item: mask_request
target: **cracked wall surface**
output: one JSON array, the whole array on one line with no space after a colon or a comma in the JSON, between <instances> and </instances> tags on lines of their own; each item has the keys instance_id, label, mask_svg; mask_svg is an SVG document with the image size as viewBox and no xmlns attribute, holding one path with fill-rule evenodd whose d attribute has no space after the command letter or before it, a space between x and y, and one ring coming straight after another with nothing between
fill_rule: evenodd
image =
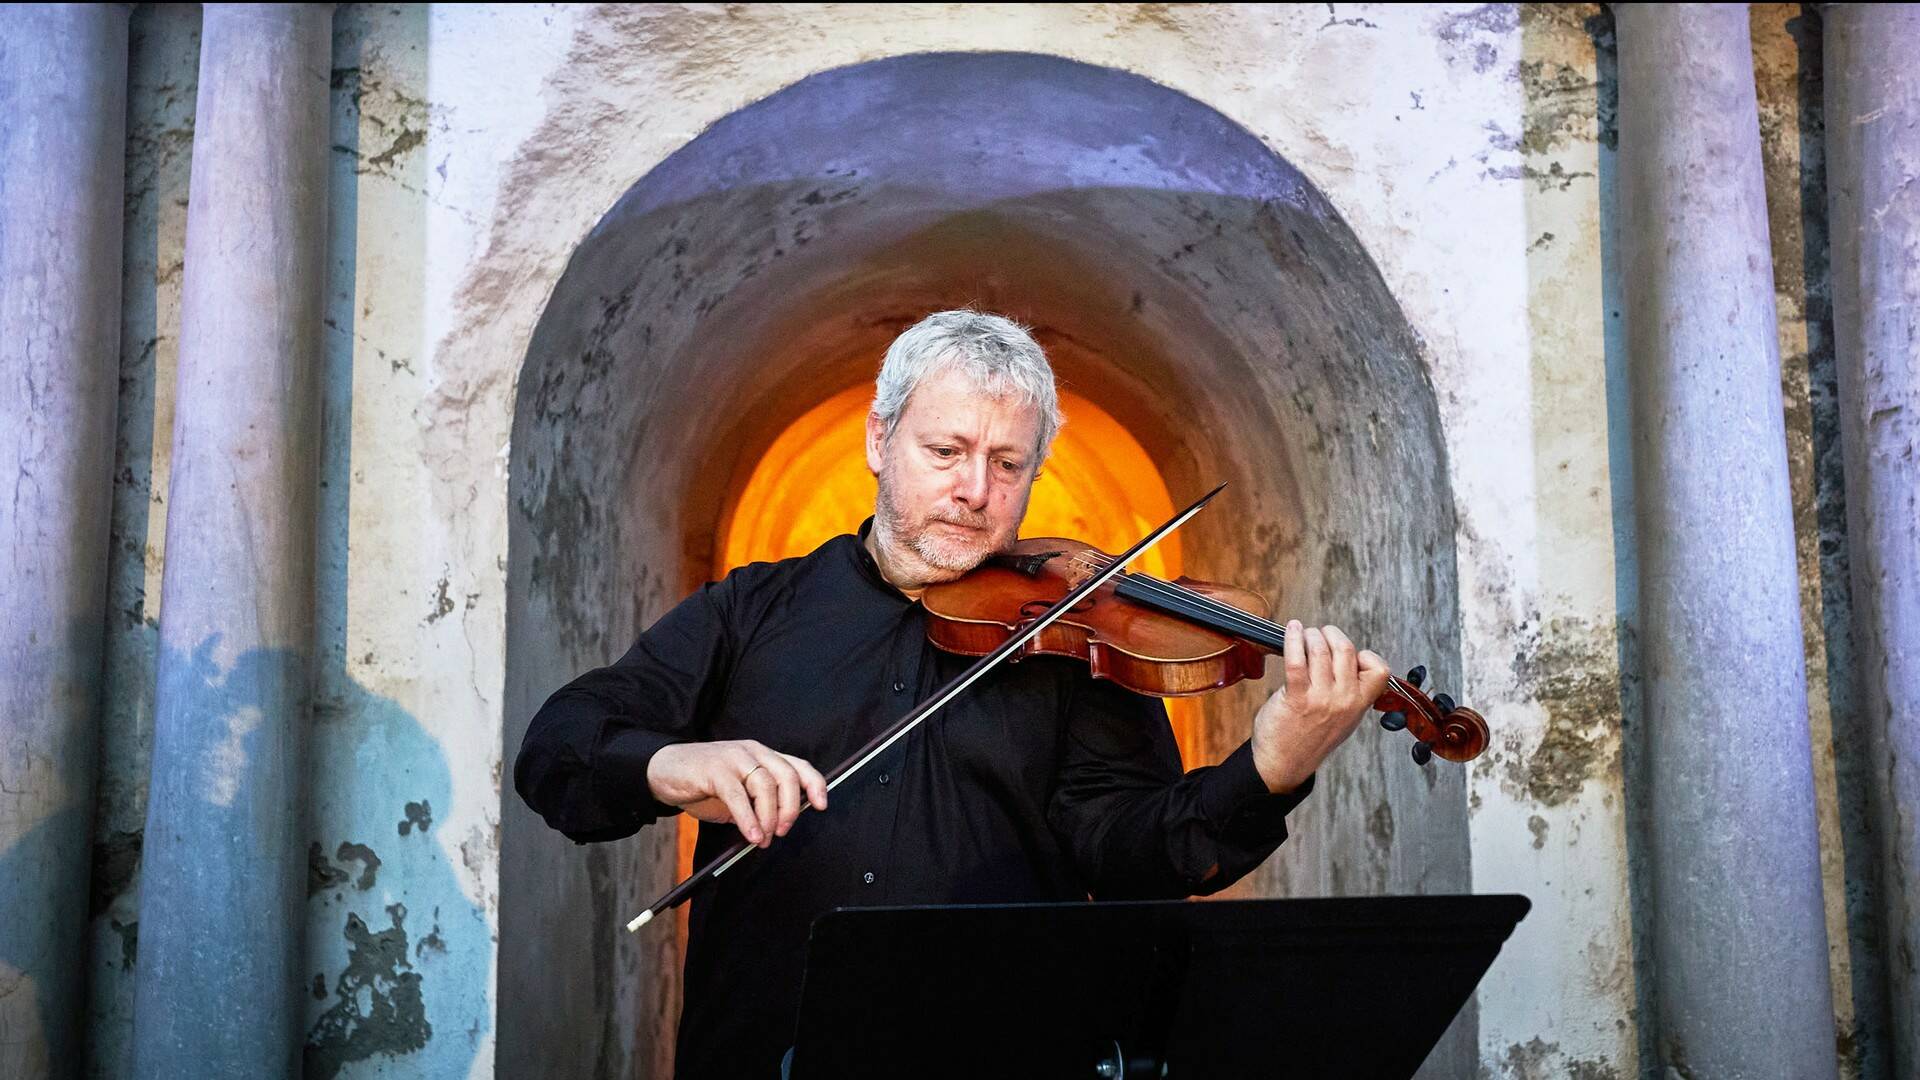
<instances>
[{"instance_id":1,"label":"cracked wall surface","mask_svg":"<svg viewBox=\"0 0 1920 1080\"><path fill-rule=\"evenodd\" d=\"M553 662L548 688L625 647L620 637L685 589L704 552L650 567L552 542L537 572L617 595L618 616L533 624L539 644L508 640L509 442L521 366L569 262L635 182L726 116L822 70L938 49L1036 51L1144 76L1219 112L1301 173L1346 224L1402 315L1433 394L1458 605L1453 694L1490 717L1494 747L1465 777L1473 890L1525 892L1536 901L1478 997L1478 1067L1488 1077L1632 1076L1638 1058L1629 845L1632 700L1629 528L1621 498L1617 283L1608 278L1612 112L1609 32L1598 5L929 6L342 6L336 17L330 293L327 307L320 590L309 911L309 1063L332 1076L493 1074L499 920L502 736L540 703L531 685L509 696L506 667L522 645ZM130 87L126 289L101 785L95 823L91 957L92 1076L126 1076L144 792L197 46L195 8L161 4L136 10ZM1849 1038L1855 957L1869 954L1840 841L1849 828L1845 647L1844 551L1833 499L1832 378L1820 267L1805 265L1810 122L1799 7L1758 4L1752 17L1773 230L1814 717L1842 1062L1872 1064ZM674 523L618 506L616 493L559 485L533 513L569 529L667 545L686 542ZM1309 823L1256 882L1259 889L1329 890L1381 871L1319 846ZM623 954L621 973L586 1003L608 1025L671 1020L629 989L637 973L674 959L661 949ZM1332 534L1317 538L1304 603L1349 590L1380 567ZM1406 805L1326 796L1374 853L1417 832ZM782 250L801 251L857 196L825 186L777 227ZM635 296L607 294L598 364L617 365L636 348ZM584 874L662 873L669 850L628 857L592 849ZM1324 453L1362 431L1304 433L1299 454ZM1422 491L1378 492L1409 520L1424 513ZM700 250L631 252L705 271ZM593 894L609 921L634 889ZM586 1071L624 1073L617 1054Z\"/></svg>"}]
</instances>

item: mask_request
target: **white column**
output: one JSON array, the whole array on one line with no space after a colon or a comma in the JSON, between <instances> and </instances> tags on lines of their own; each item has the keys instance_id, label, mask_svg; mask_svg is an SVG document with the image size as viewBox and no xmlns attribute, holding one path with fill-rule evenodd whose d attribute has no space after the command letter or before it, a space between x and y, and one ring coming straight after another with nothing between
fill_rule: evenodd
<instances>
[{"instance_id":1,"label":"white column","mask_svg":"<svg viewBox=\"0 0 1920 1080\"><path fill-rule=\"evenodd\" d=\"M1747 7L1743 5L1616 5L1620 93L1618 166L1636 495L1645 738L1648 873L1653 987L1655 1061L1641 1063L1649 1075L1712 1077L1834 1077L1836 1062L1776 322Z\"/></svg>"},{"instance_id":2,"label":"white column","mask_svg":"<svg viewBox=\"0 0 1920 1080\"><path fill-rule=\"evenodd\" d=\"M1865 724L1872 733L1871 803L1878 834L1889 1021L1886 1062L1891 1076L1920 1076L1920 710L1920 8L1904 4L1835 4L1826 6L1824 72L1832 284L1854 626Z\"/></svg>"},{"instance_id":3,"label":"white column","mask_svg":"<svg viewBox=\"0 0 1920 1080\"><path fill-rule=\"evenodd\" d=\"M129 7L125 5L34 4L0 14L0 352L0 689L0 1024L0 1077L77 1076L81 1057L82 970L101 673L118 368Z\"/></svg>"},{"instance_id":4,"label":"white column","mask_svg":"<svg viewBox=\"0 0 1920 1080\"><path fill-rule=\"evenodd\" d=\"M153 760L143 858L134 1035L135 1070L139 1076L298 1076L301 1058L305 859L303 836L316 529L318 360L325 265L331 5L207 4L204 15L188 221L158 654Z\"/></svg>"}]
</instances>

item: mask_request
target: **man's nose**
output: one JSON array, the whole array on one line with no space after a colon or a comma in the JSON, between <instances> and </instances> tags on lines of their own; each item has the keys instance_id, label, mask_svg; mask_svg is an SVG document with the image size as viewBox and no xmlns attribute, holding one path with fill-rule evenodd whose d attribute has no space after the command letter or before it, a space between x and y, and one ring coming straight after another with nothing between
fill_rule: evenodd
<instances>
[{"instance_id":1,"label":"man's nose","mask_svg":"<svg viewBox=\"0 0 1920 1080\"><path fill-rule=\"evenodd\" d=\"M978 510L987 503L989 491L989 461L981 456L968 461L956 474L953 497L970 508Z\"/></svg>"}]
</instances>

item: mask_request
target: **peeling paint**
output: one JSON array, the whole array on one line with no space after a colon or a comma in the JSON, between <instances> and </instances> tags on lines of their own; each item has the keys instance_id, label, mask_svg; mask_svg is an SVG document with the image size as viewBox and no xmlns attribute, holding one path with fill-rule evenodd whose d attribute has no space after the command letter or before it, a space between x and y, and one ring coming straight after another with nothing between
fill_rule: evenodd
<instances>
[{"instance_id":1,"label":"peeling paint","mask_svg":"<svg viewBox=\"0 0 1920 1080\"><path fill-rule=\"evenodd\" d=\"M423 620L423 625L435 622L452 612L456 605L449 592L450 582L444 575L436 582L436 592L433 602L433 609Z\"/></svg>"},{"instance_id":2,"label":"peeling paint","mask_svg":"<svg viewBox=\"0 0 1920 1080\"><path fill-rule=\"evenodd\" d=\"M1546 154L1571 144L1598 142L1604 126L1596 114L1603 88L1595 75L1590 45L1576 52L1542 55L1522 60L1518 68L1527 103L1518 149L1529 155ZM1532 4L1523 6L1520 21L1526 32L1550 40L1587 46L1588 24L1597 15L1597 5Z\"/></svg>"},{"instance_id":3,"label":"peeling paint","mask_svg":"<svg viewBox=\"0 0 1920 1080\"><path fill-rule=\"evenodd\" d=\"M422 978L409 963L404 904L387 906L391 927L373 932L357 915L349 912L343 932L349 946L348 964L335 983L334 1001L309 1032L304 1053L305 1076L319 1080L332 1080L350 1063L381 1055L399 1056L421 1049L432 1035L422 996Z\"/></svg>"},{"instance_id":4,"label":"peeling paint","mask_svg":"<svg viewBox=\"0 0 1920 1080\"><path fill-rule=\"evenodd\" d=\"M404 809L405 817L397 823L397 831L400 836L406 836L415 829L424 834L432 823L431 803L424 800L406 803Z\"/></svg>"},{"instance_id":5,"label":"peeling paint","mask_svg":"<svg viewBox=\"0 0 1920 1080\"><path fill-rule=\"evenodd\" d=\"M354 883L356 888L363 891L373 888L381 861L371 848L364 845L343 841L339 846L335 857L343 864L349 861L359 861L363 867L359 879Z\"/></svg>"},{"instance_id":6,"label":"peeling paint","mask_svg":"<svg viewBox=\"0 0 1920 1080\"><path fill-rule=\"evenodd\" d=\"M308 896L311 897L331 888L345 884L349 879L349 873L331 864L320 841L314 841L309 844L308 861Z\"/></svg>"},{"instance_id":7,"label":"peeling paint","mask_svg":"<svg viewBox=\"0 0 1920 1080\"><path fill-rule=\"evenodd\" d=\"M1560 1045L1536 1037L1524 1043L1510 1044L1499 1062L1496 1074L1504 1080L1620 1080L1621 1075L1612 1065L1594 1059L1570 1059L1563 1054Z\"/></svg>"},{"instance_id":8,"label":"peeling paint","mask_svg":"<svg viewBox=\"0 0 1920 1080\"><path fill-rule=\"evenodd\" d=\"M338 866L329 861L319 841L310 842L308 857L308 896L313 896L328 889L343 886L351 881L354 888L363 891L374 888L382 860L369 846L345 841L339 845L334 857L339 862ZM358 862L361 868L357 881L345 867L348 862Z\"/></svg>"},{"instance_id":9,"label":"peeling paint","mask_svg":"<svg viewBox=\"0 0 1920 1080\"><path fill-rule=\"evenodd\" d=\"M1452 66L1470 66L1475 74L1486 74L1500 62L1502 45L1519 23L1519 4L1487 4L1467 11L1444 15L1438 21L1433 34L1441 44L1441 56Z\"/></svg>"},{"instance_id":10,"label":"peeling paint","mask_svg":"<svg viewBox=\"0 0 1920 1080\"><path fill-rule=\"evenodd\" d=\"M1575 797L1588 780L1614 776L1619 761L1622 711L1617 639L1613 627L1597 628L1580 619L1552 619L1543 628L1536 617L1523 626L1511 666L1516 683L1547 710L1547 723L1541 739L1527 752L1510 736L1499 750L1504 789L1544 807L1561 806Z\"/></svg>"},{"instance_id":11,"label":"peeling paint","mask_svg":"<svg viewBox=\"0 0 1920 1080\"><path fill-rule=\"evenodd\" d=\"M416 959L422 956L430 949L439 953L445 953L447 949L444 939L440 936L440 926L436 923L428 934L417 943L415 950Z\"/></svg>"}]
</instances>

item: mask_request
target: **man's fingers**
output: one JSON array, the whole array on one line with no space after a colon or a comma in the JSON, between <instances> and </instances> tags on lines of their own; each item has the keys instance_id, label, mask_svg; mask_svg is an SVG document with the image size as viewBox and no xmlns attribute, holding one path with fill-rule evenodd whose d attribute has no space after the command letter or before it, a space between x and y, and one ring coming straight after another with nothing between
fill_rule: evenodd
<instances>
[{"instance_id":1,"label":"man's fingers","mask_svg":"<svg viewBox=\"0 0 1920 1080\"><path fill-rule=\"evenodd\" d=\"M777 827L779 815L779 782L766 767L756 762L742 778L742 783L751 797L757 823L765 839L755 843L763 843L770 840Z\"/></svg>"},{"instance_id":2,"label":"man's fingers","mask_svg":"<svg viewBox=\"0 0 1920 1080\"><path fill-rule=\"evenodd\" d=\"M1297 619L1287 623L1283 647L1283 658L1287 687L1296 694L1304 690L1308 672L1303 624Z\"/></svg>"},{"instance_id":3,"label":"man's fingers","mask_svg":"<svg viewBox=\"0 0 1920 1080\"><path fill-rule=\"evenodd\" d=\"M776 836L785 836L801 809L801 796L799 776L785 756L773 751L764 749L757 755L764 771L772 776L776 784L777 804L777 817L771 828Z\"/></svg>"},{"instance_id":4,"label":"man's fingers","mask_svg":"<svg viewBox=\"0 0 1920 1080\"><path fill-rule=\"evenodd\" d=\"M1330 688L1332 683L1332 671L1331 654L1325 634L1319 628L1307 627L1304 633L1307 658L1308 677L1311 685L1324 689Z\"/></svg>"},{"instance_id":5,"label":"man's fingers","mask_svg":"<svg viewBox=\"0 0 1920 1080\"><path fill-rule=\"evenodd\" d=\"M810 763L804 759L791 755L782 755L794 767L810 803L817 810L827 809L828 793L827 782L822 774Z\"/></svg>"},{"instance_id":6,"label":"man's fingers","mask_svg":"<svg viewBox=\"0 0 1920 1080\"><path fill-rule=\"evenodd\" d=\"M1336 691L1344 697L1354 689L1357 673L1355 644L1336 626L1328 625L1321 628L1328 643L1330 652L1330 665Z\"/></svg>"},{"instance_id":7,"label":"man's fingers","mask_svg":"<svg viewBox=\"0 0 1920 1080\"><path fill-rule=\"evenodd\" d=\"M1361 650L1357 656L1360 683L1365 693L1369 704L1376 700L1385 692L1391 675L1391 670L1382 657L1369 650Z\"/></svg>"},{"instance_id":8,"label":"man's fingers","mask_svg":"<svg viewBox=\"0 0 1920 1080\"><path fill-rule=\"evenodd\" d=\"M764 841L764 834L757 823L757 818L752 801L742 783L736 779L722 779L715 784L715 794L725 805L733 823L750 843L758 845Z\"/></svg>"}]
</instances>

